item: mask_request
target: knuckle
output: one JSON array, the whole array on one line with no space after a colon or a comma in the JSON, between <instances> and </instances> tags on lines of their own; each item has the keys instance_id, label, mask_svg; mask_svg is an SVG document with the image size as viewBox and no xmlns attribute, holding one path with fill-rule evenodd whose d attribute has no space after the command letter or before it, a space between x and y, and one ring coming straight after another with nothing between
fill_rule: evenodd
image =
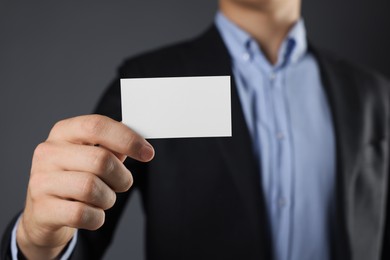
<instances>
[{"instance_id":1,"label":"knuckle","mask_svg":"<svg viewBox=\"0 0 390 260\"><path fill-rule=\"evenodd\" d=\"M44 180L42 180L43 178L40 172L33 170L31 170L31 172L29 180L29 185L28 183L29 188L34 188L39 187L41 183L43 183Z\"/></svg>"},{"instance_id":2,"label":"knuckle","mask_svg":"<svg viewBox=\"0 0 390 260\"><path fill-rule=\"evenodd\" d=\"M74 208L72 213L71 216L70 222L69 224L74 227L80 228L84 228L90 230L95 230L99 228L104 224L105 218L105 214L104 210L95 208L96 209L93 209L88 206L84 204L77 204Z\"/></svg>"},{"instance_id":3,"label":"knuckle","mask_svg":"<svg viewBox=\"0 0 390 260\"><path fill-rule=\"evenodd\" d=\"M96 115L91 115L85 117L82 122L82 128L85 132L87 136L91 136L92 137L100 135L104 130L105 126L105 118L104 116Z\"/></svg>"},{"instance_id":4,"label":"knuckle","mask_svg":"<svg viewBox=\"0 0 390 260\"><path fill-rule=\"evenodd\" d=\"M47 142L43 142L43 143L38 144L34 151L33 156L35 160L40 160L48 156L51 152L51 147Z\"/></svg>"},{"instance_id":5,"label":"knuckle","mask_svg":"<svg viewBox=\"0 0 390 260\"><path fill-rule=\"evenodd\" d=\"M93 165L96 172L98 173L102 173L111 172L114 168L114 163L112 159L112 156L110 152L104 149L99 148L95 150L92 156L92 165Z\"/></svg>"},{"instance_id":6,"label":"knuckle","mask_svg":"<svg viewBox=\"0 0 390 260\"><path fill-rule=\"evenodd\" d=\"M61 120L57 122L53 125L53 126L50 132L50 135L58 133L63 127L66 121L67 120Z\"/></svg>"},{"instance_id":7,"label":"knuckle","mask_svg":"<svg viewBox=\"0 0 390 260\"><path fill-rule=\"evenodd\" d=\"M46 181L44 176L43 175L43 174L36 173L32 171L32 174L31 174L28 186L28 194L34 202L37 198L39 198L40 197L42 186Z\"/></svg>"},{"instance_id":8,"label":"knuckle","mask_svg":"<svg viewBox=\"0 0 390 260\"><path fill-rule=\"evenodd\" d=\"M71 211L70 217L69 220L69 224L74 227L81 227L88 221L87 210L86 205L80 203L76 203L78 204L75 204Z\"/></svg>"},{"instance_id":9,"label":"knuckle","mask_svg":"<svg viewBox=\"0 0 390 260\"><path fill-rule=\"evenodd\" d=\"M94 200L97 194L97 190L96 177L92 175L88 175L90 176L85 177L85 179L81 189L82 195L83 199L89 202Z\"/></svg>"}]
</instances>

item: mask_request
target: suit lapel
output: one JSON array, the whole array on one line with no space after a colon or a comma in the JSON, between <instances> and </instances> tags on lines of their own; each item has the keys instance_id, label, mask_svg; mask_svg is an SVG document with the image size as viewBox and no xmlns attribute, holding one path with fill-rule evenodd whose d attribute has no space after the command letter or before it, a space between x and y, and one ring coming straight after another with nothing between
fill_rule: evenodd
<instances>
[{"instance_id":1,"label":"suit lapel","mask_svg":"<svg viewBox=\"0 0 390 260\"><path fill-rule=\"evenodd\" d=\"M335 259L379 259L380 252L382 221L381 212L383 211L380 207L384 203L385 177L384 171L380 171L383 161L375 159L383 157L383 152L380 148L373 152L370 142L379 138L367 128L368 124L374 124L370 121L374 118L374 113L367 101L374 91L364 93L363 88L376 86L368 86L355 77L357 72L348 70L341 62L329 58L312 49L317 56L322 74L322 78L332 112L337 145L337 165L336 190L337 218L334 237ZM366 160L378 160L368 162ZM370 155L366 156L368 151Z\"/></svg>"},{"instance_id":2,"label":"suit lapel","mask_svg":"<svg viewBox=\"0 0 390 260\"><path fill-rule=\"evenodd\" d=\"M261 187L259 170L260 168L252 150L252 142L245 120L241 106L234 78L231 76L231 95L232 117L232 138L217 138L216 141L227 165L229 169L229 173L246 208L248 217L251 221L250 226L253 227L251 236L259 242L259 253L263 255L264 259L270 259L270 241L267 228L268 225L263 224L267 222L264 202L260 187ZM214 26L197 40L194 41L194 48L191 52L194 56L190 57L195 66L187 70L193 75L195 73L202 76L213 75L232 75L230 56L216 28Z\"/></svg>"},{"instance_id":3,"label":"suit lapel","mask_svg":"<svg viewBox=\"0 0 390 260\"><path fill-rule=\"evenodd\" d=\"M243 114L243 113L233 77L232 80L232 138L219 139L218 141L221 151L224 156L225 160L229 167L232 178L241 196L243 204L244 204L251 222L250 224L254 227L253 232L253 236L258 238L265 246L264 250L270 248L269 230L265 227L269 226L263 224L268 222L267 221L265 206L262 192L261 191L260 166L253 153L251 140ZM270 252L265 253L269 254Z\"/></svg>"}]
</instances>

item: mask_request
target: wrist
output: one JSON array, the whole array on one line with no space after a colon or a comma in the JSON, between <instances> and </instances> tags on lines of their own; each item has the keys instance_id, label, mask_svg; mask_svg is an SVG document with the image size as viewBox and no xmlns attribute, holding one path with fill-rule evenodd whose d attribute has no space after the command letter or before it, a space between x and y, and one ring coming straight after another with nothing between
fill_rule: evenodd
<instances>
[{"instance_id":1,"label":"wrist","mask_svg":"<svg viewBox=\"0 0 390 260\"><path fill-rule=\"evenodd\" d=\"M63 250L66 247L67 243L57 246L40 244L35 242L31 237L32 233L27 231L26 227L25 222L22 215L20 220L17 226L16 233L16 240L18 248L24 256L28 259L57 259L60 254Z\"/></svg>"}]
</instances>

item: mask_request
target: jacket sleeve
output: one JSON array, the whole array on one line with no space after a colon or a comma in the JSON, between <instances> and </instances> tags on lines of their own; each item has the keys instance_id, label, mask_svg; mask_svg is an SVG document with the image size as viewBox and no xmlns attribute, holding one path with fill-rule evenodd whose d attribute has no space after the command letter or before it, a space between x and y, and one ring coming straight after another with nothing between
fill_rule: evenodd
<instances>
[{"instance_id":1,"label":"jacket sleeve","mask_svg":"<svg viewBox=\"0 0 390 260\"><path fill-rule=\"evenodd\" d=\"M10 222L7 227L3 235L1 244L0 259L9 260L13 259L12 258L11 249L11 241L12 231L14 227L19 216L19 214L17 214Z\"/></svg>"}]
</instances>

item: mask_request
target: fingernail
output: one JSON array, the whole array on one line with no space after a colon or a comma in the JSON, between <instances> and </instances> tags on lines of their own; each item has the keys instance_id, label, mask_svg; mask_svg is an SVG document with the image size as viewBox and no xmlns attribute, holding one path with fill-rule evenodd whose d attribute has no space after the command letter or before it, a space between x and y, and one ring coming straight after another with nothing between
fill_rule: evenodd
<instances>
[{"instance_id":1,"label":"fingernail","mask_svg":"<svg viewBox=\"0 0 390 260\"><path fill-rule=\"evenodd\" d=\"M152 146L149 144L144 144L140 150L140 156L142 161L149 161L153 158L154 154L154 150Z\"/></svg>"}]
</instances>

